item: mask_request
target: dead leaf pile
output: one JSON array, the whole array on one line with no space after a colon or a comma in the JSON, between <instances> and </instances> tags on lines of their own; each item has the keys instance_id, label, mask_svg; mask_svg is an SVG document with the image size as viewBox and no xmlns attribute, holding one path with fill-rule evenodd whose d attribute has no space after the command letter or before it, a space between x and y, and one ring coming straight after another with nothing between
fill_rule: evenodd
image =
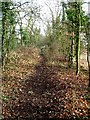
<instances>
[{"instance_id":1,"label":"dead leaf pile","mask_svg":"<svg viewBox=\"0 0 90 120\"><path fill-rule=\"evenodd\" d=\"M3 81L3 89L4 97L8 98L7 99L3 99L3 115L5 120L15 119L22 120L28 119L32 120L41 119L47 119L51 118L58 119L81 119L86 118L89 120L89 108L90 110L89 101L85 98L88 98L90 95L87 89L86 90L88 83L88 78L84 73L78 76L78 78L75 74L75 71L62 66L48 65L46 59L42 55L41 58L37 52L36 51L38 50L31 50L31 48L23 50L21 50L17 51L14 56L12 54L14 60L11 60L8 66L9 71L5 72L4 75L4 80L5 78L7 79ZM33 65L35 67L30 67ZM30 60L31 61L33 62L31 64Z\"/></svg>"}]
</instances>

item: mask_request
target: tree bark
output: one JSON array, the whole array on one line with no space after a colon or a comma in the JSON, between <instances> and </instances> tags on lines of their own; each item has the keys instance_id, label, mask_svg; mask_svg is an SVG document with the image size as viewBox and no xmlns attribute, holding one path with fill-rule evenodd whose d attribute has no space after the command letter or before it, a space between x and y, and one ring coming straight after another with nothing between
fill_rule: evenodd
<instances>
[{"instance_id":1,"label":"tree bark","mask_svg":"<svg viewBox=\"0 0 90 120\"><path fill-rule=\"evenodd\" d=\"M76 40L77 44L76 42L76 75L78 75L80 71L80 27L79 30L77 34L75 35L77 35Z\"/></svg>"},{"instance_id":2,"label":"tree bark","mask_svg":"<svg viewBox=\"0 0 90 120\"><path fill-rule=\"evenodd\" d=\"M88 86L90 87L90 57L89 59L90 55L90 43L88 38L87 52L87 56L88 66L88 70L89 78L89 82Z\"/></svg>"},{"instance_id":3,"label":"tree bark","mask_svg":"<svg viewBox=\"0 0 90 120\"><path fill-rule=\"evenodd\" d=\"M78 8L77 6L76 10L77 8L76 19L76 75L78 75L80 71L80 38L81 24L81 18L80 17L81 7L80 3L77 3Z\"/></svg>"}]
</instances>

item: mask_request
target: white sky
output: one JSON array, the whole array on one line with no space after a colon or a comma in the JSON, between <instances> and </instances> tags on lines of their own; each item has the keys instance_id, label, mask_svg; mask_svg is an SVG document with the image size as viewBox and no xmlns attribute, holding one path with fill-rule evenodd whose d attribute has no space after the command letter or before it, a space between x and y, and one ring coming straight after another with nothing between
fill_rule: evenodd
<instances>
[{"instance_id":1,"label":"white sky","mask_svg":"<svg viewBox=\"0 0 90 120\"><path fill-rule=\"evenodd\" d=\"M36 0L38 5L43 6L42 10L44 11L42 12L47 12L47 5L46 7L45 3L50 3L48 2L50 1L51 4L53 5L54 2L58 0L56 0ZM21 3L28 1L32 1L30 0L12 0L15 2L23 2ZM87 13L88 11L88 5L86 4L84 4L84 9ZM85 2L90 2L90 0L82 0ZM68 1L66 0L59 0L60 2L64 1ZM72 1L74 0L70 0ZM50 6L51 6L52 5L50 5Z\"/></svg>"},{"instance_id":2,"label":"white sky","mask_svg":"<svg viewBox=\"0 0 90 120\"><path fill-rule=\"evenodd\" d=\"M44 4L47 3L48 5L48 2L50 7L53 11L54 13L55 9L55 4L57 0L34 0L38 3L36 4L41 6L41 12L43 20L47 21L48 20L50 19L50 11L48 7L46 7L48 6ZM90 12L89 8L90 9L89 7L88 9L88 4L85 3L83 6L83 8L87 15L88 12ZM34 1L32 0L12 0L17 3L18 2L23 2L21 3L28 1ZM42 23L40 23L41 28L42 32L44 32L43 30L43 26L44 27ZM90 2L90 0L82 0L85 2ZM59 2L66 1L68 0L58 0ZM70 0L72 1L74 0Z\"/></svg>"}]
</instances>

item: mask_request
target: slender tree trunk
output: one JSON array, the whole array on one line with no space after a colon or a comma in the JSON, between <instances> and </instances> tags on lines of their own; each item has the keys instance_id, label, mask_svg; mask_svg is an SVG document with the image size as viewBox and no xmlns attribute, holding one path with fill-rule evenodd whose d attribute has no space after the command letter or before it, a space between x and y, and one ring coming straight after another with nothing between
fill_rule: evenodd
<instances>
[{"instance_id":1,"label":"slender tree trunk","mask_svg":"<svg viewBox=\"0 0 90 120\"><path fill-rule=\"evenodd\" d=\"M90 43L88 38L88 42L87 51L87 55L88 67L89 79L89 85L88 85L90 88Z\"/></svg>"},{"instance_id":2,"label":"slender tree trunk","mask_svg":"<svg viewBox=\"0 0 90 120\"><path fill-rule=\"evenodd\" d=\"M89 66L89 70L88 68L89 72L89 82L88 87L90 87L90 64Z\"/></svg>"},{"instance_id":3,"label":"slender tree trunk","mask_svg":"<svg viewBox=\"0 0 90 120\"><path fill-rule=\"evenodd\" d=\"M7 9L9 5L8 2L3 2L2 5L2 66L5 67L5 63L6 64L8 60L9 46L8 32L8 28L9 22L7 18L8 14L7 16L8 12L8 9ZM6 8L5 9L5 7L6 7Z\"/></svg>"},{"instance_id":4,"label":"slender tree trunk","mask_svg":"<svg viewBox=\"0 0 90 120\"><path fill-rule=\"evenodd\" d=\"M4 53L5 55L4 50L4 43L5 31L5 25L6 15L4 15L4 11L6 13L4 6L4 3L2 1L2 67L4 65L3 61L4 63Z\"/></svg>"},{"instance_id":5,"label":"slender tree trunk","mask_svg":"<svg viewBox=\"0 0 90 120\"><path fill-rule=\"evenodd\" d=\"M69 68L72 68L73 64L72 59L73 61L73 55L72 57L73 51L72 42L72 38L73 37L69 36L70 45L69 50L69 64L68 62Z\"/></svg>"},{"instance_id":6,"label":"slender tree trunk","mask_svg":"<svg viewBox=\"0 0 90 120\"><path fill-rule=\"evenodd\" d=\"M22 47L23 45L23 32L22 34L23 30L22 25L22 21L19 11L18 14L20 18L19 22L20 30L20 38L21 36L20 43Z\"/></svg>"},{"instance_id":7,"label":"slender tree trunk","mask_svg":"<svg viewBox=\"0 0 90 120\"><path fill-rule=\"evenodd\" d=\"M74 33L73 28L74 30L73 26L73 22L72 24L71 28L72 26L70 33L71 36L69 37L70 41L69 39L70 43L70 47L69 50L70 48L69 53L69 67L71 68L73 66L74 62Z\"/></svg>"},{"instance_id":8,"label":"slender tree trunk","mask_svg":"<svg viewBox=\"0 0 90 120\"><path fill-rule=\"evenodd\" d=\"M63 10L62 21L65 21L65 13L64 2L62 2L62 10L63 8L62 12Z\"/></svg>"},{"instance_id":9,"label":"slender tree trunk","mask_svg":"<svg viewBox=\"0 0 90 120\"><path fill-rule=\"evenodd\" d=\"M20 29L21 41L21 46L23 46L23 41L22 30L22 21L20 24Z\"/></svg>"},{"instance_id":10,"label":"slender tree trunk","mask_svg":"<svg viewBox=\"0 0 90 120\"><path fill-rule=\"evenodd\" d=\"M78 75L80 71L80 31L77 31L79 32L75 35L77 35L76 40L77 38L76 43L77 41L76 46L76 75Z\"/></svg>"},{"instance_id":11,"label":"slender tree trunk","mask_svg":"<svg viewBox=\"0 0 90 120\"><path fill-rule=\"evenodd\" d=\"M88 86L90 87L90 65L89 58L90 60L89 55L90 55L89 52L88 50L87 55L88 67L89 78L89 82Z\"/></svg>"},{"instance_id":12,"label":"slender tree trunk","mask_svg":"<svg viewBox=\"0 0 90 120\"><path fill-rule=\"evenodd\" d=\"M71 62L73 66L74 63L74 35L72 35L71 46Z\"/></svg>"},{"instance_id":13,"label":"slender tree trunk","mask_svg":"<svg viewBox=\"0 0 90 120\"><path fill-rule=\"evenodd\" d=\"M77 15L76 20L77 18L76 23L76 75L78 75L80 71L80 35L81 27L81 23L80 12L81 12L80 8L81 6L79 2L78 4L78 8L75 8L79 10L77 10L77 14L76 17Z\"/></svg>"},{"instance_id":14,"label":"slender tree trunk","mask_svg":"<svg viewBox=\"0 0 90 120\"><path fill-rule=\"evenodd\" d=\"M89 85L88 85L90 88L90 64L89 67Z\"/></svg>"}]
</instances>

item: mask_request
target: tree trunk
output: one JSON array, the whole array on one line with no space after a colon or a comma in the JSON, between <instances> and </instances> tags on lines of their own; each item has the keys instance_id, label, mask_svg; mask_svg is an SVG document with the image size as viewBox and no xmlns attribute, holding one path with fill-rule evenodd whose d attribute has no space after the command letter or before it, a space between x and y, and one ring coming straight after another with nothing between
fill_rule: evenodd
<instances>
[{"instance_id":1,"label":"tree trunk","mask_svg":"<svg viewBox=\"0 0 90 120\"><path fill-rule=\"evenodd\" d=\"M90 64L89 67L89 85L88 85L90 88Z\"/></svg>"},{"instance_id":2,"label":"tree trunk","mask_svg":"<svg viewBox=\"0 0 90 120\"><path fill-rule=\"evenodd\" d=\"M70 39L70 43L69 54L69 64L68 62L69 68L72 68L73 64L73 40L70 36L69 38Z\"/></svg>"},{"instance_id":3,"label":"tree trunk","mask_svg":"<svg viewBox=\"0 0 90 120\"><path fill-rule=\"evenodd\" d=\"M73 66L74 63L74 35L72 36L71 47L71 62Z\"/></svg>"},{"instance_id":4,"label":"tree trunk","mask_svg":"<svg viewBox=\"0 0 90 120\"><path fill-rule=\"evenodd\" d=\"M78 75L80 71L80 30L78 32L76 35L78 36L76 37L76 75ZM80 28L79 28L80 29Z\"/></svg>"},{"instance_id":5,"label":"tree trunk","mask_svg":"<svg viewBox=\"0 0 90 120\"><path fill-rule=\"evenodd\" d=\"M69 67L71 68L73 66L74 62L74 35L73 26L72 28L73 24L73 22L71 27L72 27L71 34L71 35L70 39L71 37L70 42L70 47L69 60Z\"/></svg>"},{"instance_id":6,"label":"tree trunk","mask_svg":"<svg viewBox=\"0 0 90 120\"><path fill-rule=\"evenodd\" d=\"M89 52L88 50L87 55L88 67L89 78L89 82L88 86L90 87L90 65L89 58L90 60L89 56Z\"/></svg>"},{"instance_id":7,"label":"tree trunk","mask_svg":"<svg viewBox=\"0 0 90 120\"><path fill-rule=\"evenodd\" d=\"M79 2L78 4L78 8L75 9L77 9L76 22L76 75L78 75L80 71L80 35L81 27L81 23L80 12L81 12L80 8L81 6Z\"/></svg>"},{"instance_id":8,"label":"tree trunk","mask_svg":"<svg viewBox=\"0 0 90 120\"><path fill-rule=\"evenodd\" d=\"M88 40L87 51L87 55L88 67L89 79L89 85L88 85L90 88L90 47L89 38Z\"/></svg>"},{"instance_id":9,"label":"tree trunk","mask_svg":"<svg viewBox=\"0 0 90 120\"><path fill-rule=\"evenodd\" d=\"M4 3L2 1L2 67L4 65L3 61L4 63L4 55L5 57L4 53L5 55L4 50L4 41L5 37L4 39L5 35L5 26L6 14L5 16L6 12L6 11L4 7Z\"/></svg>"},{"instance_id":10,"label":"tree trunk","mask_svg":"<svg viewBox=\"0 0 90 120\"><path fill-rule=\"evenodd\" d=\"M9 22L7 17L9 12L8 9L9 3L7 2L3 2L2 5L2 65L4 69L6 62L7 64L8 59L9 47L9 43L8 34L8 30ZM6 9L5 10L5 8L6 8Z\"/></svg>"},{"instance_id":11,"label":"tree trunk","mask_svg":"<svg viewBox=\"0 0 90 120\"><path fill-rule=\"evenodd\" d=\"M65 5L64 7L64 2L62 2L62 7L63 11L62 9L63 13L62 18L62 22L65 21L65 7L64 9Z\"/></svg>"}]
</instances>

